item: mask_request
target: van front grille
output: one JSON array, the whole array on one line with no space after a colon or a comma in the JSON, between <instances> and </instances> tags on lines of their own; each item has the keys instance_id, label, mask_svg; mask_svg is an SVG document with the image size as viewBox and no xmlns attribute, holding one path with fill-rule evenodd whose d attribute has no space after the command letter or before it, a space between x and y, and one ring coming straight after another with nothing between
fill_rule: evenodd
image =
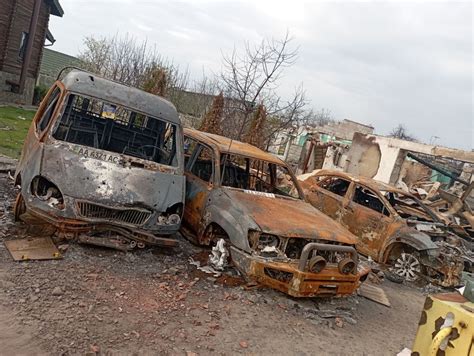
<instances>
[{"instance_id":1,"label":"van front grille","mask_svg":"<svg viewBox=\"0 0 474 356\"><path fill-rule=\"evenodd\" d=\"M86 202L77 202L78 212L81 217L101 220L109 222L121 222L141 226L148 220L152 213L149 211L144 209L112 208Z\"/></svg>"}]
</instances>

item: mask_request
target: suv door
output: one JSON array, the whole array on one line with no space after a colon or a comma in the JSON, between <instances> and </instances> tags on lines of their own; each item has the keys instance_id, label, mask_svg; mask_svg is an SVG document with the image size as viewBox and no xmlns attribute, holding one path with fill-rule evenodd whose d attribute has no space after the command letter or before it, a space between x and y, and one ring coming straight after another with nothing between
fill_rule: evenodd
<instances>
[{"instance_id":1,"label":"suv door","mask_svg":"<svg viewBox=\"0 0 474 356\"><path fill-rule=\"evenodd\" d=\"M184 216L183 223L186 229L195 236L199 235L201 226L201 222L206 205L208 196L213 186L214 176L214 155L212 149L189 137L185 137L185 164L186 190Z\"/></svg>"},{"instance_id":2,"label":"suv door","mask_svg":"<svg viewBox=\"0 0 474 356\"><path fill-rule=\"evenodd\" d=\"M388 229L393 220L390 215L390 211L385 205L384 201L372 190L354 182L354 186L350 190L347 203L343 210L341 224L358 237L357 250L364 255L370 256L377 261L380 249L389 233Z\"/></svg>"},{"instance_id":3,"label":"suv door","mask_svg":"<svg viewBox=\"0 0 474 356\"><path fill-rule=\"evenodd\" d=\"M310 194L306 194L310 203L318 209L333 219L338 221L340 220L341 210L343 206L343 200L350 185L349 181L336 176L320 176L320 181L310 189Z\"/></svg>"}]
</instances>

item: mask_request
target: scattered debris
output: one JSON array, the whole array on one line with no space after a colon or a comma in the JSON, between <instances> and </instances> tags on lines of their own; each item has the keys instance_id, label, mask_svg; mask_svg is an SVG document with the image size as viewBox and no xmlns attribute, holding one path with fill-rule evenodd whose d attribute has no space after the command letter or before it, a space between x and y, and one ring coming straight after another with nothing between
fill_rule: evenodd
<instances>
[{"instance_id":1,"label":"scattered debris","mask_svg":"<svg viewBox=\"0 0 474 356\"><path fill-rule=\"evenodd\" d=\"M209 257L209 264L214 268L217 270L222 271L227 265L227 260L229 256L229 252L227 248L226 249L226 244L225 240L222 238L218 240L216 244L212 249L211 255Z\"/></svg>"},{"instance_id":2,"label":"scattered debris","mask_svg":"<svg viewBox=\"0 0 474 356\"><path fill-rule=\"evenodd\" d=\"M201 266L201 264L199 261L195 261L192 257L189 257L189 260L188 260L190 264L196 266L197 269L205 273L210 274L211 274L216 278L220 276L221 276L221 271L218 271L213 268L214 267L208 266Z\"/></svg>"},{"instance_id":3,"label":"scattered debris","mask_svg":"<svg viewBox=\"0 0 474 356\"><path fill-rule=\"evenodd\" d=\"M239 343L240 347L245 349L248 348L248 342L244 340L241 340Z\"/></svg>"},{"instance_id":4,"label":"scattered debris","mask_svg":"<svg viewBox=\"0 0 474 356\"><path fill-rule=\"evenodd\" d=\"M59 296L63 295L63 292L61 288L62 287L56 286L53 290L51 294L54 296Z\"/></svg>"}]
</instances>

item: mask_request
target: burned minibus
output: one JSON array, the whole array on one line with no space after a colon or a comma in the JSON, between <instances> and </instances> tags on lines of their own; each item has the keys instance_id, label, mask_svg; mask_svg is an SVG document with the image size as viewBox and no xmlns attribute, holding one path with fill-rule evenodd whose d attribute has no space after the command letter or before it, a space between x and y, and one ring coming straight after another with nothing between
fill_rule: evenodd
<instances>
[{"instance_id":1,"label":"burned minibus","mask_svg":"<svg viewBox=\"0 0 474 356\"><path fill-rule=\"evenodd\" d=\"M175 106L162 98L81 70L72 70L61 80L57 80L48 92L39 107L29 130L17 168L15 178L16 184L22 186L15 203L15 217L29 223L42 222L54 226L58 232L72 236L84 242L123 249L153 245L175 246L176 242L171 236L180 228L183 209L185 187L182 128Z\"/></svg>"}]
</instances>

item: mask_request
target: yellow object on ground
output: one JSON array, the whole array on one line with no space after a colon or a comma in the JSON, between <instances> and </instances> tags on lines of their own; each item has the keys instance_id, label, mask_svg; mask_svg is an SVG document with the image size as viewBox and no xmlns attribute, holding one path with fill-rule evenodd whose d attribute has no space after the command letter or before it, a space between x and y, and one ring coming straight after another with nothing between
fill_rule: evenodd
<instances>
[{"instance_id":1,"label":"yellow object on ground","mask_svg":"<svg viewBox=\"0 0 474 356\"><path fill-rule=\"evenodd\" d=\"M474 332L474 304L458 293L447 293L429 296L426 298L415 340L413 347L412 356L474 356L474 346L473 342Z\"/></svg>"}]
</instances>

